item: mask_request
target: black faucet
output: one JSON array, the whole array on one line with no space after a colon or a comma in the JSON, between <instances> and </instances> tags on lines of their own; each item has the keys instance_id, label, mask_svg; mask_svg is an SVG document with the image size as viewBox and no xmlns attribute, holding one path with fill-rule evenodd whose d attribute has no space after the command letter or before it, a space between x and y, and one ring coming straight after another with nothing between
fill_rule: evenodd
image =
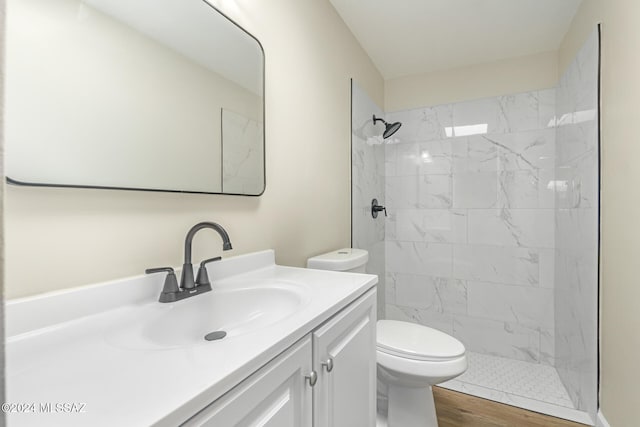
<instances>
[{"instance_id":1,"label":"black faucet","mask_svg":"<svg viewBox=\"0 0 640 427\"><path fill-rule=\"evenodd\" d=\"M180 286L178 286L173 268L169 267L147 269L145 272L148 274L160 272L168 272L163 289L158 302L173 302L206 292L211 291L211 284L209 280L206 268L206 264L212 262L219 261L221 257L210 258L202 261L200 265L196 280L194 281L192 261L192 242L195 235L200 229L209 228L216 230L223 240L223 251L231 250L232 246L228 235L226 231L223 227L216 223L210 222L201 222L192 227L187 234L185 241L184 261Z\"/></svg>"},{"instance_id":2,"label":"black faucet","mask_svg":"<svg viewBox=\"0 0 640 427\"><path fill-rule=\"evenodd\" d=\"M192 227L187 234L185 239L184 254L184 263L182 269L182 273L180 287L185 290L190 290L200 285L206 285L208 282L208 277L204 284L200 280L194 281L192 262L192 242L194 237L197 232L203 229L208 228L215 230L221 237L223 241L223 251L231 250L232 246L228 234L224 228L217 223L209 222L201 222ZM217 261L221 258L219 257L202 261L198 274L198 278L200 278L202 273L206 278L206 271L205 266L207 262Z\"/></svg>"}]
</instances>

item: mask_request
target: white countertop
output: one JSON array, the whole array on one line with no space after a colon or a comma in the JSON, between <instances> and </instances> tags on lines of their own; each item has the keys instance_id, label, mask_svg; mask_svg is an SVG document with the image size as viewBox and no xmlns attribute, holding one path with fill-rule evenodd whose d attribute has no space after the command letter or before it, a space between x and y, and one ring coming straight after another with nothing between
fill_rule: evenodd
<instances>
[{"instance_id":1,"label":"white countertop","mask_svg":"<svg viewBox=\"0 0 640 427\"><path fill-rule=\"evenodd\" d=\"M139 322L141 313L155 305L163 282L163 275L142 276L9 301L6 306L7 325L6 366L7 402L11 404L34 404L35 413L8 413L9 426L146 426L150 425L175 426L186 420L377 284L377 276L276 266L272 250L222 260L208 268L214 291L246 286L281 283L304 287L308 297L297 311L286 319L252 332L222 340L175 348L131 348L112 344L113 331L125 333ZM82 407L83 412L54 412L56 403L77 404L63 409L74 411ZM52 412L43 413L40 404L52 403ZM203 294L173 304L191 304Z\"/></svg>"}]
</instances>

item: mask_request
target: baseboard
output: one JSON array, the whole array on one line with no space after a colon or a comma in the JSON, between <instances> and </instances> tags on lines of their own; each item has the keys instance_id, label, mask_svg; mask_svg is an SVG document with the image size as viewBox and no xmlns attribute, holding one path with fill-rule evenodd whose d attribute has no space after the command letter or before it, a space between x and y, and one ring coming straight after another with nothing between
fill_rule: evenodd
<instances>
[{"instance_id":1,"label":"baseboard","mask_svg":"<svg viewBox=\"0 0 640 427\"><path fill-rule=\"evenodd\" d=\"M598 410L596 422L596 427L611 427L607 420L605 418L601 410Z\"/></svg>"}]
</instances>

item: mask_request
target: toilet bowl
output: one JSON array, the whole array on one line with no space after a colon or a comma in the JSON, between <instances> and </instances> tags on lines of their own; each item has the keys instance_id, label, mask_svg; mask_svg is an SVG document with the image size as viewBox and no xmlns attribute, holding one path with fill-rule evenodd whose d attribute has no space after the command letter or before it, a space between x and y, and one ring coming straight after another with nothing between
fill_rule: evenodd
<instances>
[{"instance_id":1,"label":"toilet bowl","mask_svg":"<svg viewBox=\"0 0 640 427\"><path fill-rule=\"evenodd\" d=\"M378 320L377 325L377 361L378 383L388 390L388 406L387 427L438 427L431 386L461 375L467 369L467 360L463 344L447 334L431 328L413 323L391 320ZM345 248L308 259L307 264L308 268L350 272L364 272L368 257L367 251L360 249Z\"/></svg>"},{"instance_id":2,"label":"toilet bowl","mask_svg":"<svg viewBox=\"0 0 640 427\"><path fill-rule=\"evenodd\" d=\"M464 345L456 339L442 332L428 327L407 322L391 320L379 320L377 324L377 351L378 379L387 386L388 403L387 418L388 427L438 427L432 391L432 386L456 377L463 373L468 368Z\"/></svg>"}]
</instances>

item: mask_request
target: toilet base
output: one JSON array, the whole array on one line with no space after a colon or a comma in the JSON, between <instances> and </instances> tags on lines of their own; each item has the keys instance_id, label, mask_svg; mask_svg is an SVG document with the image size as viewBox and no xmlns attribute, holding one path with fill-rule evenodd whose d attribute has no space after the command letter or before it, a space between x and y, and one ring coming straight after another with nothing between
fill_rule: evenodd
<instances>
[{"instance_id":1,"label":"toilet base","mask_svg":"<svg viewBox=\"0 0 640 427\"><path fill-rule=\"evenodd\" d=\"M433 394L431 386L424 388L414 388L397 386L390 384L388 387L388 412L387 421L388 427L438 427Z\"/></svg>"}]
</instances>

